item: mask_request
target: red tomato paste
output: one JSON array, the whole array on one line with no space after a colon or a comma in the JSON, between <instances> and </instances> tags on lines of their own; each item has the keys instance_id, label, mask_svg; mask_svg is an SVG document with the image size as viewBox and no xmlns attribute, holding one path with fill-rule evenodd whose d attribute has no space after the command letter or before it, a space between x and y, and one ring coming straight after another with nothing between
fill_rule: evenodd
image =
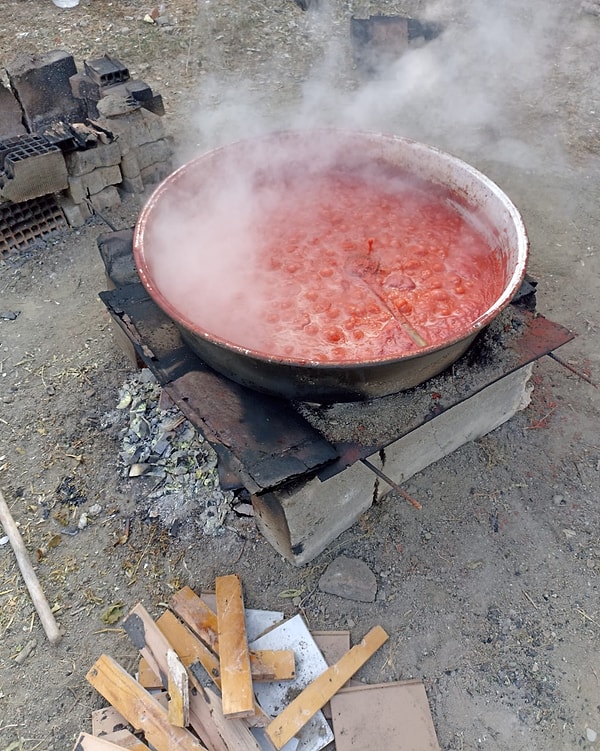
<instances>
[{"instance_id":1,"label":"red tomato paste","mask_svg":"<svg viewBox=\"0 0 600 751\"><path fill-rule=\"evenodd\" d=\"M285 199L263 216L258 234L265 240L258 259L265 277L269 308L257 324L255 341L243 344L277 357L332 362L379 360L413 354L428 346L436 346L467 333L470 324L491 306L502 292L502 274L488 243L440 189L432 192L405 183L391 190L381 184L339 173L316 175L296 188L287 186Z\"/></svg>"}]
</instances>

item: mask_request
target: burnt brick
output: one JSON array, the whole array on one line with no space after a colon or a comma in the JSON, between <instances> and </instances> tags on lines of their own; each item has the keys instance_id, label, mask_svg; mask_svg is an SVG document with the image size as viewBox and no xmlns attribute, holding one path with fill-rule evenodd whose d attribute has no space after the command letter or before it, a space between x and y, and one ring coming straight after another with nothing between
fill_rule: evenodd
<instances>
[{"instance_id":1,"label":"burnt brick","mask_svg":"<svg viewBox=\"0 0 600 751\"><path fill-rule=\"evenodd\" d=\"M85 117L85 105L73 97L69 80L77 71L73 57L64 51L56 50L40 55L23 55L6 68L11 87L23 110L25 124L30 132L39 131L57 122L79 122Z\"/></svg>"}]
</instances>

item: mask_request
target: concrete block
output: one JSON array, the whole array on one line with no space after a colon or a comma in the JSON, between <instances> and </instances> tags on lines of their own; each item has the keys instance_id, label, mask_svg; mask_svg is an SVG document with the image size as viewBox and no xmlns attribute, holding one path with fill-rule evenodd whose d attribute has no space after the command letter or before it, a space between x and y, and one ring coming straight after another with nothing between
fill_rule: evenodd
<instances>
[{"instance_id":1,"label":"concrete block","mask_svg":"<svg viewBox=\"0 0 600 751\"><path fill-rule=\"evenodd\" d=\"M69 175L74 176L80 176L89 173L98 168L119 165L121 161L121 149L119 144L115 141L108 144L101 144L94 148L71 152L65 155L65 159Z\"/></svg>"},{"instance_id":2,"label":"concrete block","mask_svg":"<svg viewBox=\"0 0 600 751\"><path fill-rule=\"evenodd\" d=\"M91 215L91 211L87 203L76 204L71 198L64 196L59 199L59 203L68 223L72 227L79 227L83 225Z\"/></svg>"},{"instance_id":3,"label":"concrete block","mask_svg":"<svg viewBox=\"0 0 600 751\"><path fill-rule=\"evenodd\" d=\"M98 124L119 138L127 142L130 147L136 148L142 145L163 139L166 135L164 125L161 117L145 109L141 108L128 113L107 117L103 117L98 120Z\"/></svg>"},{"instance_id":4,"label":"concrete block","mask_svg":"<svg viewBox=\"0 0 600 751\"><path fill-rule=\"evenodd\" d=\"M140 172L144 185L150 185L157 184L166 178L172 171L171 163L165 162L152 165L140 171Z\"/></svg>"},{"instance_id":5,"label":"concrete block","mask_svg":"<svg viewBox=\"0 0 600 751\"><path fill-rule=\"evenodd\" d=\"M67 169L63 155L59 148L49 144L39 136L26 135L5 140L1 143L3 154L3 166L4 172L0 194L2 199L17 203L64 190L68 184Z\"/></svg>"},{"instance_id":6,"label":"concrete block","mask_svg":"<svg viewBox=\"0 0 600 751\"><path fill-rule=\"evenodd\" d=\"M110 185L94 195L90 196L90 201L93 207L99 211L118 207L121 203L120 195L117 189L114 185Z\"/></svg>"},{"instance_id":7,"label":"concrete block","mask_svg":"<svg viewBox=\"0 0 600 751\"><path fill-rule=\"evenodd\" d=\"M107 167L98 168L89 173L79 176L73 176L69 177L69 194L75 203L83 203L88 196L94 196L102 191L109 186L114 186L120 184L122 177L119 166L115 165Z\"/></svg>"},{"instance_id":8,"label":"concrete block","mask_svg":"<svg viewBox=\"0 0 600 751\"><path fill-rule=\"evenodd\" d=\"M391 488L363 464L358 462L323 482L316 478L305 481L292 488L271 491L252 498L256 521L263 535L280 554L298 566L308 563L323 551L340 534L354 524L373 502L389 492ZM395 482L400 483L467 443L485 435L505 422L528 405L531 391L530 380L532 365L527 365L509 374L452 408L430 420L385 448L383 461L378 451L368 459Z\"/></svg>"},{"instance_id":9,"label":"concrete block","mask_svg":"<svg viewBox=\"0 0 600 751\"><path fill-rule=\"evenodd\" d=\"M102 57L84 61L85 73L93 80L102 86L107 86L127 81L130 77L129 70L117 59L106 54Z\"/></svg>"},{"instance_id":10,"label":"concrete block","mask_svg":"<svg viewBox=\"0 0 600 751\"><path fill-rule=\"evenodd\" d=\"M172 148L170 142L166 139L161 139L157 141L145 144L136 150L138 163L140 171L152 165L162 162L169 162L172 156Z\"/></svg>"},{"instance_id":11,"label":"concrete block","mask_svg":"<svg viewBox=\"0 0 600 751\"><path fill-rule=\"evenodd\" d=\"M133 194L143 193L144 189L144 183L140 175L136 177L132 178L124 177L119 187L125 192Z\"/></svg>"},{"instance_id":12,"label":"concrete block","mask_svg":"<svg viewBox=\"0 0 600 751\"><path fill-rule=\"evenodd\" d=\"M140 178L140 170L136 150L132 149L128 146L124 149L124 144L121 144L122 156L120 166L122 174L126 178L134 180Z\"/></svg>"},{"instance_id":13,"label":"concrete block","mask_svg":"<svg viewBox=\"0 0 600 751\"><path fill-rule=\"evenodd\" d=\"M10 84L20 103L24 114L24 120L29 131L34 132L59 121L70 122L81 121L86 114L83 102L73 97L69 80L77 71L73 57L66 52L58 50L39 55L23 55L16 59L7 69Z\"/></svg>"}]
</instances>

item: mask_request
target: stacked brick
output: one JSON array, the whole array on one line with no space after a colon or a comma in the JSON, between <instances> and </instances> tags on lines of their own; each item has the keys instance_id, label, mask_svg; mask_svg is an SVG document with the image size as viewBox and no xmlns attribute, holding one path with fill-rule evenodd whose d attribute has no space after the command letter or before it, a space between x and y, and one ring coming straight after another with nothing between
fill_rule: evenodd
<instances>
[{"instance_id":1,"label":"stacked brick","mask_svg":"<svg viewBox=\"0 0 600 751\"><path fill-rule=\"evenodd\" d=\"M38 56L22 56L6 69L11 88L0 87L0 207L5 218L19 213L17 204L41 197L45 200L57 200L69 224L80 227L94 211L115 207L126 193L139 193L166 177L172 170L172 143L166 135L161 117L164 112L162 100L144 81L131 79L128 69L110 56L85 61L82 71L78 71L72 56L63 51L54 51Z\"/></svg>"}]
</instances>

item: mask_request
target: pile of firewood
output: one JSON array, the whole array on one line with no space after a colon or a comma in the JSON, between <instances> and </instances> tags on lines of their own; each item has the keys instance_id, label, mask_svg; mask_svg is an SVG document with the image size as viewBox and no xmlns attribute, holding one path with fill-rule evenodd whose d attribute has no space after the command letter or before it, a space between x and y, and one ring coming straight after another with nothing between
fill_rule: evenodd
<instances>
[{"instance_id":1,"label":"pile of firewood","mask_svg":"<svg viewBox=\"0 0 600 751\"><path fill-rule=\"evenodd\" d=\"M157 751L251 751L308 749L316 751L334 740L329 725L311 727L327 704L335 726L336 715L328 704L334 697L375 688L361 684L356 688L342 688L356 672L389 637L380 625L373 627L357 646L340 650L340 637L349 646L349 632L321 632L311 635L300 615L282 622L282 614L269 611L245 611L241 583L237 575L217 577L215 595L198 596L187 586L172 596L168 609L155 622L143 606L137 603L122 625L141 655L136 679L107 654L99 657L89 671L86 678L111 706L92 713L92 734L81 733L73 751L118 751L123 748L139 751L153 747ZM409 748L438 749L431 719L427 720L423 744ZM415 689L425 695L421 683L412 681L382 685L403 688L416 702ZM261 642L276 644L279 632L285 635L283 642L294 647L263 649ZM318 666L315 674L307 648L309 641L315 645ZM275 698L268 698L271 687L285 688L284 694L275 692ZM360 747L353 745L337 745L338 750ZM322 655L329 649L330 667ZM323 653L316 647L318 637L324 647ZM250 626L250 614L254 615L254 624ZM344 723L344 709L338 719Z\"/></svg>"}]
</instances>

